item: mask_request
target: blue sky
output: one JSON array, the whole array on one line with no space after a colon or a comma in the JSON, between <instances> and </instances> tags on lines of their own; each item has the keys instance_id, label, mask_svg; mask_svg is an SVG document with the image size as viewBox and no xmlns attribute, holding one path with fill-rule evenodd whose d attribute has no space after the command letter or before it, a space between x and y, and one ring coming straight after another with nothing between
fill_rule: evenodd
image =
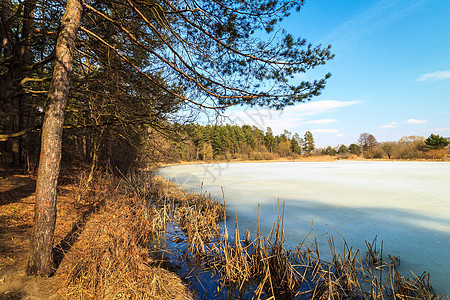
<instances>
[{"instance_id":1,"label":"blue sky","mask_svg":"<svg viewBox=\"0 0 450 300\"><path fill-rule=\"evenodd\" d=\"M336 55L334 59L318 69L299 77L298 80L302 79L313 80L328 72L333 74L321 96L315 98L310 102L290 107L280 112L261 109L255 110L243 108L239 111L229 111L230 118L238 124L247 123L264 129L270 126L278 135L284 129L303 135L307 129L313 133L317 146L323 146L355 143L361 133L367 132L372 134L380 141L396 141L404 136L417 135L427 137L432 133L450 137L450 0L444 0L349 0L345 1L325 0L307 0L300 13L292 15L283 25L289 32L307 39L314 44L332 45L332 52Z\"/></svg>"}]
</instances>

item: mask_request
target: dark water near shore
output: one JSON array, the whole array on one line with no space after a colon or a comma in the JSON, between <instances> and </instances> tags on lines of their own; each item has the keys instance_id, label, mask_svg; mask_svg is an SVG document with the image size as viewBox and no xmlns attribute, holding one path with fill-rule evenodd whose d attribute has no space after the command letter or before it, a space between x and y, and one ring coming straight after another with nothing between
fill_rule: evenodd
<instances>
[{"instance_id":1,"label":"dark water near shore","mask_svg":"<svg viewBox=\"0 0 450 300\"><path fill-rule=\"evenodd\" d=\"M285 203L284 229L287 237L286 248L295 248L311 230L313 221L315 233L321 249L326 257L328 246L326 236L331 233L335 238L336 248L342 247L343 243L336 231L344 237L349 245L355 248L365 249L365 240L371 241L377 236L378 241L383 240L384 252L401 258L400 271L405 275L410 276L412 271L419 276L423 271L431 272L431 284L438 294L450 294L450 163L442 162L367 162L340 161L336 162L308 162L190 165L163 168L159 173L188 188L197 190L201 189L209 191L218 198L222 199L221 187L224 188L228 213L233 217L236 206L241 233L248 229L255 234L257 225L257 206L260 202L261 228L263 233L267 234L276 218L277 202Z\"/></svg>"}]
</instances>

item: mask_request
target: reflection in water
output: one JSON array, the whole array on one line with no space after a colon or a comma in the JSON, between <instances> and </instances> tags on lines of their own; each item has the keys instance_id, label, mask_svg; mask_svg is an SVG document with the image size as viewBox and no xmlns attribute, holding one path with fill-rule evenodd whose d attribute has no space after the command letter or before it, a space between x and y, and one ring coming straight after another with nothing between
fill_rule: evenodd
<instances>
[{"instance_id":1,"label":"reflection in water","mask_svg":"<svg viewBox=\"0 0 450 300\"><path fill-rule=\"evenodd\" d=\"M412 271L418 275L424 271L431 272L431 282L436 291L441 294L450 294L449 280L450 276L450 206L450 163L442 162L372 162L339 161L335 162L302 162L196 165L175 166L162 169L161 174L172 179L188 188L199 190L201 181L204 189L221 199L223 186L229 215L234 216L234 208L237 207L239 225L243 233L247 228L255 234L257 225L257 204L261 204L261 229L266 235L275 221L277 201L285 203L285 214L284 227L287 239L286 246L292 248L298 245L312 229L312 223L322 251L327 249L326 233L333 234L339 248L337 231L346 238L347 243L355 248L365 249L365 240L372 241L376 235L379 241L384 240L384 252L401 258L400 270L407 276Z\"/></svg>"}]
</instances>

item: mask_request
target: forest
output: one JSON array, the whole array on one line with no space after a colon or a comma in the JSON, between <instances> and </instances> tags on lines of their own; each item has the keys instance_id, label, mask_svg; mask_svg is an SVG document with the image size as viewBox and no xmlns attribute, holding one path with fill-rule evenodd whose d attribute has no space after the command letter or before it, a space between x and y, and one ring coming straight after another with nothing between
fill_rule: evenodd
<instances>
[{"instance_id":1,"label":"forest","mask_svg":"<svg viewBox=\"0 0 450 300\"><path fill-rule=\"evenodd\" d=\"M448 156L449 139L433 134L426 138L419 136L406 136L395 142L380 142L371 134L362 132L356 142L349 145L340 144L336 146L320 147L315 147L314 136L310 131L306 131L303 136L284 130L282 134L275 135L270 127L263 131L255 126L245 125L241 126L228 124L224 125L208 125L188 124L178 126L178 141L166 141L167 145L165 152L171 155L167 158L171 161L202 161L259 160L272 160L285 158L292 159L299 159L311 156L330 156L339 159L405 159L409 160L424 159L442 159Z\"/></svg>"},{"instance_id":2,"label":"forest","mask_svg":"<svg viewBox=\"0 0 450 300\"><path fill-rule=\"evenodd\" d=\"M203 126L196 124L190 124L182 127L182 136L186 136L179 145L180 153L175 158L186 160L229 160L234 159L267 160L284 157L298 157L303 153L306 155L311 155L314 149L314 139L311 132L306 132L302 138L298 133L293 134L285 130L283 134L278 135L274 135L271 128L267 128L266 133L255 126L243 125L244 126L231 125L213 126L209 125Z\"/></svg>"}]
</instances>

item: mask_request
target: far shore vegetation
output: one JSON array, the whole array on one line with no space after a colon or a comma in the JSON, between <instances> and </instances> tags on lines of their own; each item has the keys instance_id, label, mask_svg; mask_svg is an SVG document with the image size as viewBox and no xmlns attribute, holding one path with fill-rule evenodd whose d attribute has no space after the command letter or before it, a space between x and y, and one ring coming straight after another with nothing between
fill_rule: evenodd
<instances>
[{"instance_id":1,"label":"far shore vegetation","mask_svg":"<svg viewBox=\"0 0 450 300\"><path fill-rule=\"evenodd\" d=\"M171 154L169 159L179 162L243 161L250 161L269 160L274 161L297 160L373 159L402 160L448 160L450 156L449 143L450 139L433 134L426 138L421 136L406 136L397 141L389 142L379 142L372 134L362 133L356 142L348 145L340 144L335 146L321 147L316 147L313 134L309 131L301 135L284 130L283 134L275 135L270 127L264 131L255 126L245 125L241 126L233 125L205 125L191 124L178 127L179 137L176 142L166 142L167 152Z\"/></svg>"}]
</instances>

